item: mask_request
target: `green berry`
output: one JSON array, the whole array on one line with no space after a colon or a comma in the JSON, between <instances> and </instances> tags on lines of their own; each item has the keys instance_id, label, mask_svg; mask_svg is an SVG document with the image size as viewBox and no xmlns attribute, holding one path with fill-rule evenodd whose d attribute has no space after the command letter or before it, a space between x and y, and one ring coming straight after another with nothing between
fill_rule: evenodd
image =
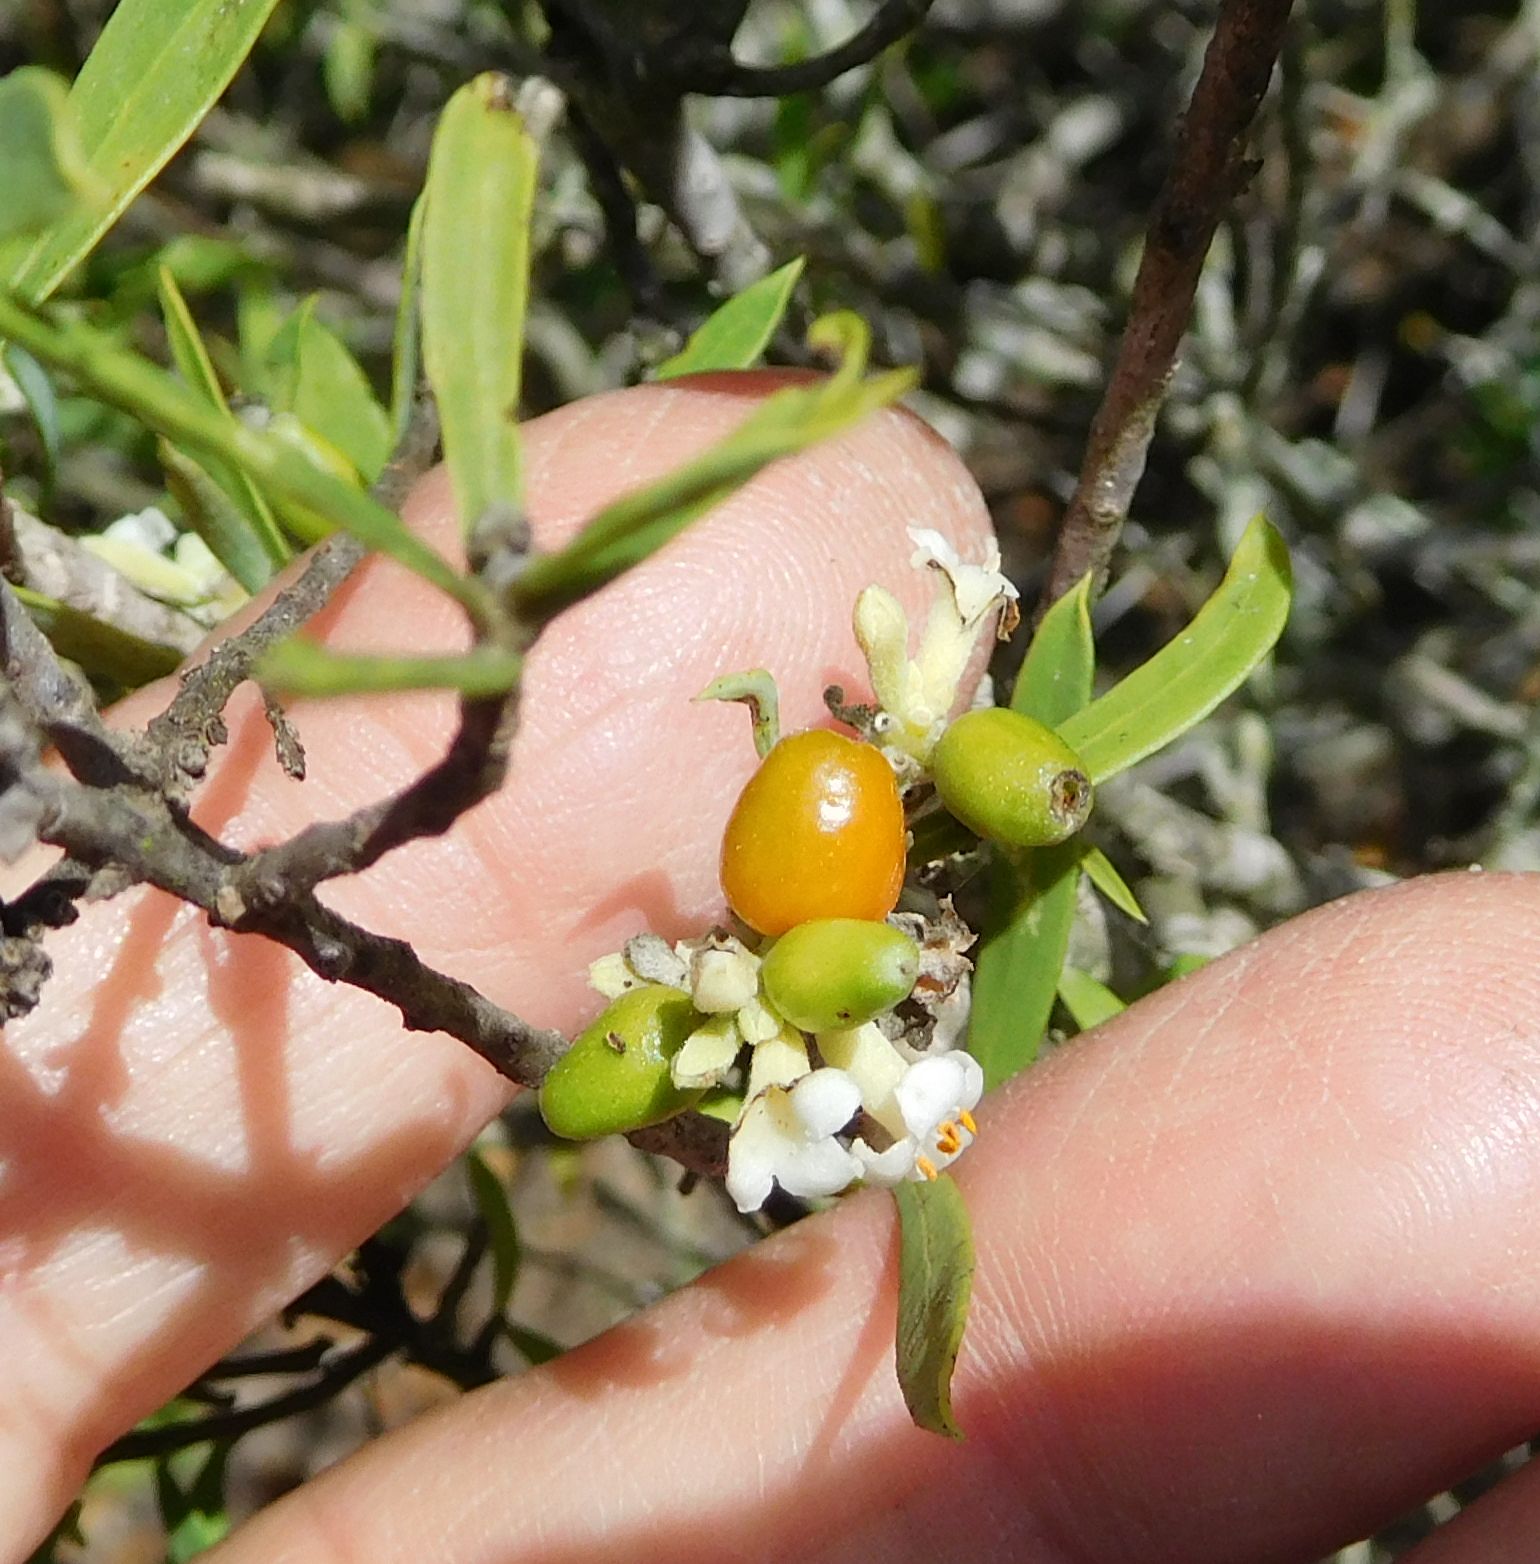
<instances>
[{"instance_id":1,"label":"green berry","mask_svg":"<svg viewBox=\"0 0 1540 1564\"><path fill-rule=\"evenodd\" d=\"M569 1139L590 1139L640 1128L667 1119L700 1099L700 1090L681 1090L672 1083L669 1062L701 1020L686 994L668 985L656 984L635 988L616 999L578 1038L547 1075L540 1089L540 1109L552 1132Z\"/></svg>"},{"instance_id":2,"label":"green berry","mask_svg":"<svg viewBox=\"0 0 1540 1564\"><path fill-rule=\"evenodd\" d=\"M939 796L949 811L980 836L1016 848L1042 847L1062 842L1082 828L1091 811L1093 796L1090 778L1075 752L1051 728L1006 708L986 708L964 714L946 729L932 754L931 767Z\"/></svg>"},{"instance_id":3,"label":"green berry","mask_svg":"<svg viewBox=\"0 0 1540 1564\"><path fill-rule=\"evenodd\" d=\"M781 936L763 959L761 978L766 998L783 1017L804 1031L817 1032L858 1026L895 1006L911 993L918 975L919 947L908 934L884 922L836 918L804 922Z\"/></svg>"}]
</instances>

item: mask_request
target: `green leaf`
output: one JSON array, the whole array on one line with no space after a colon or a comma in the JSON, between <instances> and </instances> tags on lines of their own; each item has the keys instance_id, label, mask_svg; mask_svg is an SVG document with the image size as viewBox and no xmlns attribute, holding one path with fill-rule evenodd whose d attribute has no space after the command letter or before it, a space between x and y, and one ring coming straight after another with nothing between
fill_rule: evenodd
<instances>
[{"instance_id":1,"label":"green leaf","mask_svg":"<svg viewBox=\"0 0 1540 1564\"><path fill-rule=\"evenodd\" d=\"M248 592L257 592L292 554L267 503L245 472L210 456L204 462L209 480L227 497L223 507L202 496L207 484L196 485L199 496L195 503L172 486L191 523L220 562ZM158 289L173 362L187 385L203 394L210 407L233 419L215 368L173 273L164 264L158 268ZM189 492L196 483L185 470L194 464L177 452L176 480ZM162 460L172 478L164 453L175 448L163 441ZM220 512L217 523L206 514L213 508Z\"/></svg>"},{"instance_id":2,"label":"green leaf","mask_svg":"<svg viewBox=\"0 0 1540 1564\"><path fill-rule=\"evenodd\" d=\"M144 639L70 605L17 585L11 588L61 656L76 662L91 678L131 689L173 672L184 658L181 650Z\"/></svg>"},{"instance_id":3,"label":"green leaf","mask_svg":"<svg viewBox=\"0 0 1540 1564\"><path fill-rule=\"evenodd\" d=\"M563 606L595 590L649 556L707 510L728 497L771 462L845 431L870 413L897 400L916 383L911 370L888 371L863 381L867 329L857 316L822 317L808 334L811 344L844 350L842 365L829 379L785 388L766 397L733 432L682 467L604 507L563 550L534 559L514 587L519 608L532 620L551 616Z\"/></svg>"},{"instance_id":4,"label":"green leaf","mask_svg":"<svg viewBox=\"0 0 1540 1564\"><path fill-rule=\"evenodd\" d=\"M1091 577L1089 573L1048 609L1032 638L1012 692L1011 709L1051 727L1057 727L1082 708L1091 698L1094 673L1094 645L1089 610Z\"/></svg>"},{"instance_id":5,"label":"green leaf","mask_svg":"<svg viewBox=\"0 0 1540 1564\"><path fill-rule=\"evenodd\" d=\"M983 1066L987 1086L993 1088L1034 1061L1048 1025L1074 919L1084 844L1074 840L1057 847L997 859L990 872L990 912L979 950L974 980L968 1046ZM1094 673L1094 646L1089 615L1089 575L1051 606L1035 632L1013 690L1012 709L1054 727L1064 722L1090 698Z\"/></svg>"},{"instance_id":6,"label":"green leaf","mask_svg":"<svg viewBox=\"0 0 1540 1564\"><path fill-rule=\"evenodd\" d=\"M559 1357L564 1349L552 1338L544 1334L509 1322L504 1325L504 1333L513 1346L523 1355L529 1365L535 1367Z\"/></svg>"},{"instance_id":7,"label":"green leaf","mask_svg":"<svg viewBox=\"0 0 1540 1564\"><path fill-rule=\"evenodd\" d=\"M1114 865L1099 848L1085 844L1082 851L1081 867L1098 891L1121 911L1141 924L1148 924L1148 919L1132 890Z\"/></svg>"},{"instance_id":8,"label":"green leaf","mask_svg":"<svg viewBox=\"0 0 1540 1564\"><path fill-rule=\"evenodd\" d=\"M334 529L346 530L375 551L384 553L456 599L478 619L487 613L486 591L477 580L462 575L366 492L323 466L309 448L274 429L261 432L220 414L188 387L120 345L112 336L78 321L59 321L31 312L0 292L0 338L19 342L44 363L69 372L87 393L132 415L168 439L199 455L220 456L250 474L270 495L292 505L291 516L308 542L318 541Z\"/></svg>"},{"instance_id":9,"label":"green leaf","mask_svg":"<svg viewBox=\"0 0 1540 1564\"><path fill-rule=\"evenodd\" d=\"M164 1457L155 1463L156 1494L167 1537L167 1564L184 1564L223 1540L231 1530L225 1495L225 1472L230 1446L219 1443L203 1458L189 1481L180 1480L173 1466L179 1457Z\"/></svg>"},{"instance_id":10,"label":"green leaf","mask_svg":"<svg viewBox=\"0 0 1540 1564\"><path fill-rule=\"evenodd\" d=\"M1274 646L1287 618L1292 587L1288 552L1280 534L1261 516L1245 532L1220 586L1183 633L1100 698L1059 725L1062 736L1079 753L1094 783L1100 783L1173 741L1207 715L1243 682Z\"/></svg>"},{"instance_id":11,"label":"green leaf","mask_svg":"<svg viewBox=\"0 0 1540 1564\"><path fill-rule=\"evenodd\" d=\"M176 279L168 267L162 265L157 268L157 286L173 364L189 386L202 393L211 406L228 412L228 405L217 373Z\"/></svg>"},{"instance_id":12,"label":"green leaf","mask_svg":"<svg viewBox=\"0 0 1540 1564\"><path fill-rule=\"evenodd\" d=\"M61 448L61 436L58 399L51 379L44 368L33 356L13 343L0 347L0 359L26 404L37 432L43 458L42 488L45 499L52 494Z\"/></svg>"},{"instance_id":13,"label":"green leaf","mask_svg":"<svg viewBox=\"0 0 1540 1564\"><path fill-rule=\"evenodd\" d=\"M1174 982L1207 966L1212 960L1212 956L1188 952L1176 954L1163 972L1162 983Z\"/></svg>"},{"instance_id":14,"label":"green leaf","mask_svg":"<svg viewBox=\"0 0 1540 1564\"><path fill-rule=\"evenodd\" d=\"M975 1262L970 1220L962 1194L945 1173L934 1181L901 1183L893 1191L900 1218L900 1271L896 1349L897 1372L906 1407L917 1426L953 1439L963 1438L952 1412L951 1381L967 1319Z\"/></svg>"},{"instance_id":15,"label":"green leaf","mask_svg":"<svg viewBox=\"0 0 1540 1564\"><path fill-rule=\"evenodd\" d=\"M1004 859L995 868L991 889L992 911L980 946L974 974L968 1048L983 1067L987 1089L993 1089L1035 1061L1048 1021L1067 952L1076 906L1080 867L1079 843L1074 841L1024 854L1016 864Z\"/></svg>"},{"instance_id":16,"label":"green leaf","mask_svg":"<svg viewBox=\"0 0 1540 1564\"><path fill-rule=\"evenodd\" d=\"M1065 1005L1080 1031L1088 1031L1119 1014L1127 1007L1110 989L1088 974L1072 966L1065 966L1060 974L1057 994Z\"/></svg>"},{"instance_id":17,"label":"green leaf","mask_svg":"<svg viewBox=\"0 0 1540 1564\"><path fill-rule=\"evenodd\" d=\"M445 454L459 516L468 533L493 508L515 510L521 503L521 462L518 420L525 316L529 292L530 225L537 182L537 149L513 105L511 82L499 73L484 73L456 92L446 106L435 133L428 170L422 246L422 321L424 366L438 406Z\"/></svg>"},{"instance_id":18,"label":"green leaf","mask_svg":"<svg viewBox=\"0 0 1540 1564\"><path fill-rule=\"evenodd\" d=\"M168 487L188 528L201 538L215 557L247 593L257 593L271 578L274 569L272 559L251 526L250 517L235 504L221 483L217 482L204 467L162 439L156 447ZM233 475L235 470L223 466L224 471Z\"/></svg>"},{"instance_id":19,"label":"green leaf","mask_svg":"<svg viewBox=\"0 0 1540 1564\"><path fill-rule=\"evenodd\" d=\"M247 56L277 0L119 0L69 93L83 152L107 188L101 206L67 215L42 234L13 279L14 290L35 302L43 300L91 249L141 190L192 133Z\"/></svg>"},{"instance_id":20,"label":"green leaf","mask_svg":"<svg viewBox=\"0 0 1540 1564\"><path fill-rule=\"evenodd\" d=\"M322 62L323 78L329 102L340 119L349 124L356 124L367 116L374 77L376 42L373 30L359 20L348 18L338 22L326 47Z\"/></svg>"},{"instance_id":21,"label":"green leaf","mask_svg":"<svg viewBox=\"0 0 1540 1564\"><path fill-rule=\"evenodd\" d=\"M653 378L661 381L689 374L749 368L759 361L782 319L805 266L805 257L800 257L753 283L718 307L691 335L682 350L656 367Z\"/></svg>"},{"instance_id":22,"label":"green leaf","mask_svg":"<svg viewBox=\"0 0 1540 1564\"><path fill-rule=\"evenodd\" d=\"M506 1188L474 1148L466 1154L467 1173L479 1213L487 1231L493 1266L493 1312L501 1317L509 1303L521 1264L521 1246Z\"/></svg>"},{"instance_id":23,"label":"green leaf","mask_svg":"<svg viewBox=\"0 0 1540 1564\"><path fill-rule=\"evenodd\" d=\"M344 457L368 483L377 478L389 457L392 445L390 417L374 395L364 371L339 337L317 318L313 296L299 306L269 344L268 355L272 365L272 402L275 411L290 413Z\"/></svg>"},{"instance_id":24,"label":"green leaf","mask_svg":"<svg viewBox=\"0 0 1540 1564\"><path fill-rule=\"evenodd\" d=\"M390 415L392 451L401 444L410 423L416 398L420 369L420 345L419 308L421 288L421 238L426 202L420 195L412 208L405 242L401 288L394 324L392 358Z\"/></svg>"},{"instance_id":25,"label":"green leaf","mask_svg":"<svg viewBox=\"0 0 1540 1564\"><path fill-rule=\"evenodd\" d=\"M320 697L426 689L451 689L471 698L496 697L515 687L522 673L522 660L517 654L486 646L461 654L438 656L376 656L334 653L304 639L290 639L272 648L259 662L256 677L266 688L289 695Z\"/></svg>"},{"instance_id":26,"label":"green leaf","mask_svg":"<svg viewBox=\"0 0 1540 1564\"><path fill-rule=\"evenodd\" d=\"M100 201L106 194L83 152L65 81L38 66L23 66L0 79L0 146L5 152L0 164L0 242L39 232L54 222Z\"/></svg>"}]
</instances>

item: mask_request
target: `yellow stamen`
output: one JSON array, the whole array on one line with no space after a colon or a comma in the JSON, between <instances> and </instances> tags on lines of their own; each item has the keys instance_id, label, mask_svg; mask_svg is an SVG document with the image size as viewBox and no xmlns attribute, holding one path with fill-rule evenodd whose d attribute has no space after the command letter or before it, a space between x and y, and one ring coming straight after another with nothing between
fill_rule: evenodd
<instances>
[{"instance_id":1,"label":"yellow stamen","mask_svg":"<svg viewBox=\"0 0 1540 1564\"><path fill-rule=\"evenodd\" d=\"M924 1177L930 1181L936 1180L939 1176L936 1166L926 1157L922 1156L917 1158L916 1165Z\"/></svg>"},{"instance_id":2,"label":"yellow stamen","mask_svg":"<svg viewBox=\"0 0 1540 1564\"><path fill-rule=\"evenodd\" d=\"M936 1141L938 1150L944 1155L953 1156L961 1149L960 1135L956 1124L950 1121L944 1121L938 1128Z\"/></svg>"},{"instance_id":3,"label":"yellow stamen","mask_svg":"<svg viewBox=\"0 0 1540 1564\"><path fill-rule=\"evenodd\" d=\"M978 1132L975 1119L968 1110L962 1109L959 1114L959 1118L964 1128L971 1134L976 1136Z\"/></svg>"}]
</instances>

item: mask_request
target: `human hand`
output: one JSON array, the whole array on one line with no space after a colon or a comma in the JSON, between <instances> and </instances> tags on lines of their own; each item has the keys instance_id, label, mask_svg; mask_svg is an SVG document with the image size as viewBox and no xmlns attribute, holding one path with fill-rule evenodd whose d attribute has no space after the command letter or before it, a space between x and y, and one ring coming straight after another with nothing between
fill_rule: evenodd
<instances>
[{"instance_id":1,"label":"human hand","mask_svg":"<svg viewBox=\"0 0 1540 1564\"><path fill-rule=\"evenodd\" d=\"M772 1241L598 1341L381 1442L249 1525L219 1556L230 1560L441 1559L451 1564L684 1559L1305 1560L1531 1431L1540 1412L1540 1244L1527 1217L1540 1175L1533 1069L1540 1042L1540 891L1527 879L1458 877L1337 904L1158 995L984 1106L981 1141L959 1167L979 1236L979 1283L955 1391L968 1442L956 1448L909 1426L890 1368L894 1245L888 1202L863 1196ZM1 1358L9 1365L0 1468L0 1550L17 1559L67 1501L93 1451L177 1389L410 1197L503 1102L503 1083L449 1039L403 1036L391 1013L353 990L325 988L274 947L218 933L152 892L94 909L51 945L59 969L37 1015L8 1029L0 1067ZM571 1027L584 1013L583 964L645 923L682 934L717 908L713 842L751 756L736 713L685 703L722 668L765 661L780 678L790 726L816 719L822 686L858 666L846 624L856 588L877 578L918 604L905 526L931 525L976 548L983 509L956 460L911 421L885 414L847 440L773 472L642 570L562 620L535 653L510 787L443 842L416 844L330 893L341 909L397 934L536 1022ZM447 702L416 697L298 712L314 777L300 788L278 776L254 702L231 709L232 742L199 802L199 819L240 843L266 839L398 785L434 756L448 729ZM528 461L536 525L571 526L605 497L667 467L742 414L758 379L601 397L532 426ZM381 564L327 616L328 636L351 646L453 643L454 611ZM419 524L444 530L442 483L419 496ZM1480 1533L1459 1558L1504 1558Z\"/></svg>"}]
</instances>

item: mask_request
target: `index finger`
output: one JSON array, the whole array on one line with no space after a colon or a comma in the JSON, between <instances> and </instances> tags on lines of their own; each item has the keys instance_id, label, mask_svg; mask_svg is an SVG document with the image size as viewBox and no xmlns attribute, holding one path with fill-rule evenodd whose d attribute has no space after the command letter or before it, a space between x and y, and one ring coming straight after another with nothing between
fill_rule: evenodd
<instances>
[{"instance_id":1,"label":"index finger","mask_svg":"<svg viewBox=\"0 0 1540 1564\"><path fill-rule=\"evenodd\" d=\"M0 1358L10 1366L0 1413L0 1557L19 1557L67 1502L94 1451L161 1402L376 1227L451 1158L505 1100L505 1082L447 1037L403 1034L396 1013L356 990L323 984L276 945L211 930L197 912L144 890L93 908L48 944L57 968L37 1013L7 1028L0 1060ZM713 675L762 662L780 675L788 723L815 721L826 682L859 682L849 611L856 589L875 578L916 606L927 585L908 567L908 525L936 527L966 550L979 549L988 522L975 486L947 447L909 415L885 412L839 441L775 467L654 559L561 618L532 653L509 786L442 839L415 843L324 895L370 928L412 940L421 954L537 1023L570 1027L584 1014L586 961L646 926L668 933L698 928L720 910L714 850L736 787L755 762L742 712L689 702ZM280 774L256 698L244 693L229 708L230 737L196 803L199 820L239 844L272 839L401 786L437 757L452 725L452 702L438 695L337 703L295 710L312 777L300 786ZM734 425L774 381L750 374L600 396L535 422L527 435L530 508L539 539L569 534L599 503L663 471ZM465 633L453 605L385 563L370 562L324 619L327 638L348 648L444 649ZM448 544L454 533L443 481L430 481L410 506L413 520ZM136 703L140 719L164 691Z\"/></svg>"}]
</instances>

